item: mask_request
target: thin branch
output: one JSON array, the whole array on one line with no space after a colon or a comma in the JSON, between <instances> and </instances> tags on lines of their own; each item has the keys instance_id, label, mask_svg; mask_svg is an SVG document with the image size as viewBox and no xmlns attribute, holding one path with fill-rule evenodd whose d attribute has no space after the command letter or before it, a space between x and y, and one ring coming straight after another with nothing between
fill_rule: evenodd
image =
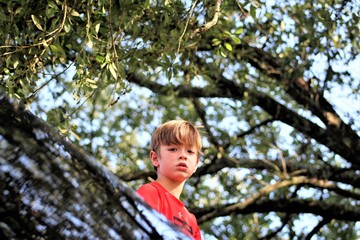
<instances>
[{"instance_id":1,"label":"thin branch","mask_svg":"<svg viewBox=\"0 0 360 240\"><path fill-rule=\"evenodd\" d=\"M287 225L290 220L290 214L286 214L286 215L282 222L282 225L277 229L276 230L269 233L265 236L263 237L261 237L257 240L261 240L272 239L277 236L278 233Z\"/></svg>"},{"instance_id":2,"label":"thin branch","mask_svg":"<svg viewBox=\"0 0 360 240\"><path fill-rule=\"evenodd\" d=\"M218 19L220 15L221 10L220 8L222 1L223 0L216 0L215 7L215 12L212 20L209 22L194 30L191 35L190 38L194 38L193 37L206 31L215 25L218 21Z\"/></svg>"},{"instance_id":3,"label":"thin branch","mask_svg":"<svg viewBox=\"0 0 360 240\"><path fill-rule=\"evenodd\" d=\"M267 124L272 122L276 120L275 118L272 118L265 120L261 122L260 123L250 127L249 129L243 132L239 133L236 137L238 139L240 139L250 134L251 134L261 127L264 126L268 125ZM224 146L225 149L229 147L230 146L230 142L228 141Z\"/></svg>"},{"instance_id":4,"label":"thin branch","mask_svg":"<svg viewBox=\"0 0 360 240\"><path fill-rule=\"evenodd\" d=\"M283 155L282 151L278 146L274 145L272 146L278 150L278 151L282 166L283 172L283 176L286 180L288 178L288 174L286 165L286 161Z\"/></svg>"},{"instance_id":5,"label":"thin branch","mask_svg":"<svg viewBox=\"0 0 360 240\"><path fill-rule=\"evenodd\" d=\"M27 102L34 98L40 91L41 90L48 84L53 80L57 78L62 74L66 72L70 67L74 65L75 61L74 61L65 68L59 73L58 73L54 76L53 76L43 84L33 91L33 92L28 98L27 96L26 102ZM79 56L78 54L75 59Z\"/></svg>"},{"instance_id":6,"label":"thin branch","mask_svg":"<svg viewBox=\"0 0 360 240\"><path fill-rule=\"evenodd\" d=\"M203 124L211 143L217 148L219 148L219 144L218 141L212 133L209 125L207 124L206 113L201 103L198 98L193 98L192 101L196 111L201 119Z\"/></svg>"},{"instance_id":7,"label":"thin branch","mask_svg":"<svg viewBox=\"0 0 360 240\"><path fill-rule=\"evenodd\" d=\"M255 203L263 197L267 195L276 190L287 187L299 185L310 184L320 187L324 188L328 188L333 185L329 181L312 178L311 179L304 177L293 177L293 178L272 184L266 186L262 188L251 197L242 202L237 203L219 207L215 208L211 211L204 214L198 218L198 222L205 222L209 220L220 216L224 216L241 211L247 208L251 205L255 205ZM291 201L290 199L287 200Z\"/></svg>"},{"instance_id":8,"label":"thin branch","mask_svg":"<svg viewBox=\"0 0 360 240\"><path fill-rule=\"evenodd\" d=\"M323 180L320 180L316 181L310 181L305 184L311 187L317 187L322 189L326 189L333 192L346 198L351 198L360 201L360 194L352 191L343 189L338 186L338 185L333 183L329 181Z\"/></svg>"},{"instance_id":9,"label":"thin branch","mask_svg":"<svg viewBox=\"0 0 360 240\"><path fill-rule=\"evenodd\" d=\"M99 89L95 89L81 104L68 115L68 118L72 118L70 117L77 112L88 100L94 96L94 95L98 90Z\"/></svg>"},{"instance_id":10,"label":"thin branch","mask_svg":"<svg viewBox=\"0 0 360 240\"><path fill-rule=\"evenodd\" d=\"M185 34L190 21L192 15L195 7L198 1L199 0L195 0L192 5L187 18L186 24L182 33L180 37L179 36L179 40L177 52L181 51L180 50L182 40Z\"/></svg>"},{"instance_id":11,"label":"thin branch","mask_svg":"<svg viewBox=\"0 0 360 240\"><path fill-rule=\"evenodd\" d=\"M198 222L205 222L209 220L210 219L220 216L224 216L241 209L243 209L254 203L262 197L267 195L271 192L281 188L288 187L296 184L302 178L298 177L297 177L290 180L285 180L281 182L278 182L274 184L268 185L264 187L257 192L251 197L242 202L235 203L208 213L198 218Z\"/></svg>"},{"instance_id":12,"label":"thin branch","mask_svg":"<svg viewBox=\"0 0 360 240\"><path fill-rule=\"evenodd\" d=\"M231 212L232 215L243 214L250 214L254 212L262 213L277 212L294 214L305 213L310 213L315 215L338 220L353 221L353 222L360 221L360 207L356 205L350 205L345 203L320 200L316 200L292 198L278 198L274 199L264 198L243 207L235 209ZM197 218L199 224L201 224L212 219L223 216L228 216L228 213L224 215L224 211L229 205L224 203L223 205L203 207L202 208L196 207L191 208L190 211L194 213Z\"/></svg>"},{"instance_id":13,"label":"thin branch","mask_svg":"<svg viewBox=\"0 0 360 240\"><path fill-rule=\"evenodd\" d=\"M203 106L199 100L200 99L194 98L193 97L192 101L196 111L197 111L198 115L202 121L204 127L207 133L207 135L210 141L218 151L219 153L223 153L224 152L224 148L223 147L219 145L219 142L214 135L213 135L209 125L208 125L206 117L206 113ZM198 176L200 176L204 173L205 174L212 165L219 158L215 157L211 159L210 163L207 164L202 167ZM197 180L194 185L196 187L200 182L200 178L197 178Z\"/></svg>"},{"instance_id":14,"label":"thin branch","mask_svg":"<svg viewBox=\"0 0 360 240\"><path fill-rule=\"evenodd\" d=\"M279 166L273 162L267 159L262 159L261 161L268 165L272 168L274 169L278 176L282 178L282 172Z\"/></svg>"},{"instance_id":15,"label":"thin branch","mask_svg":"<svg viewBox=\"0 0 360 240\"><path fill-rule=\"evenodd\" d=\"M333 219L329 218L324 218L323 220L319 222L317 226L315 226L311 232L306 236L305 240L309 240L312 239L312 238L316 233L320 231L322 227L329 223Z\"/></svg>"}]
</instances>

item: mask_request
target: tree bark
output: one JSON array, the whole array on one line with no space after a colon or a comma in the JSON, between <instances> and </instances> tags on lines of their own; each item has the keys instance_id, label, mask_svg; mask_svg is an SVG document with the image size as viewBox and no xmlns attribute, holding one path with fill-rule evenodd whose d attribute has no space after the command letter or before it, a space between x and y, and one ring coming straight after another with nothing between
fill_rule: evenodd
<instances>
[{"instance_id":1,"label":"tree bark","mask_svg":"<svg viewBox=\"0 0 360 240\"><path fill-rule=\"evenodd\" d=\"M0 94L0 239L128 239L187 239L185 235L158 213L150 208L130 189L119 179L97 161L89 156L76 146L59 134L51 127L29 112L21 105L8 99L4 94Z\"/></svg>"}]
</instances>

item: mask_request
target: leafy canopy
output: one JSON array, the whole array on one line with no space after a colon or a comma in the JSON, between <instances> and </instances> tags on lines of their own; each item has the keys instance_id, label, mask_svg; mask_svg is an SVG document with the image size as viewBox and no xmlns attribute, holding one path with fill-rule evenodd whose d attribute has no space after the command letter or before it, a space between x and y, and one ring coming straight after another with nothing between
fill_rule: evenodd
<instances>
[{"instance_id":1,"label":"leafy canopy","mask_svg":"<svg viewBox=\"0 0 360 240\"><path fill-rule=\"evenodd\" d=\"M355 1L212 1L134 0L108 1L98 0L52 1L42 0L35 2L24 0L0 1L0 88L11 96L23 102L33 111L82 146L135 188L150 176L155 177L148 159L148 143L152 130L163 121L182 117L203 126L205 153L200 169L188 182L183 198L196 215L206 237L229 239L278 238L298 239L312 236L354 239L358 238L359 194L360 141L359 136L359 99L360 81L358 71L360 42L359 25L360 5Z\"/></svg>"}]
</instances>

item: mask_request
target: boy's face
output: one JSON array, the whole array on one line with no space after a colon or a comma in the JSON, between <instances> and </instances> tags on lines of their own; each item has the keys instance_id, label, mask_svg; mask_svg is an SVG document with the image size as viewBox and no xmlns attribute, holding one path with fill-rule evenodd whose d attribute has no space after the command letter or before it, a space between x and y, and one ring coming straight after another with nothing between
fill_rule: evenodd
<instances>
[{"instance_id":1,"label":"boy's face","mask_svg":"<svg viewBox=\"0 0 360 240\"><path fill-rule=\"evenodd\" d=\"M183 182L192 175L195 171L198 165L199 161L197 153L198 150L193 146L175 145L171 145L167 146L161 144L158 155L155 151L150 151L150 157L153 164L157 168L157 172L158 178L165 177L172 181L177 182Z\"/></svg>"}]
</instances>

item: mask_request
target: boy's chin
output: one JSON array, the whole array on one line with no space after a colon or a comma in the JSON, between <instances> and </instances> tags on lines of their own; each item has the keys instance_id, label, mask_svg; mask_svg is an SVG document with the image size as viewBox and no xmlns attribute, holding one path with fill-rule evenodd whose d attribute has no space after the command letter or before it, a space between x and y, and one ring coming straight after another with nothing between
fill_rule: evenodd
<instances>
[{"instance_id":1,"label":"boy's chin","mask_svg":"<svg viewBox=\"0 0 360 240\"><path fill-rule=\"evenodd\" d=\"M172 177L173 180L180 183L185 181L192 175L186 174L179 174L177 175Z\"/></svg>"}]
</instances>

